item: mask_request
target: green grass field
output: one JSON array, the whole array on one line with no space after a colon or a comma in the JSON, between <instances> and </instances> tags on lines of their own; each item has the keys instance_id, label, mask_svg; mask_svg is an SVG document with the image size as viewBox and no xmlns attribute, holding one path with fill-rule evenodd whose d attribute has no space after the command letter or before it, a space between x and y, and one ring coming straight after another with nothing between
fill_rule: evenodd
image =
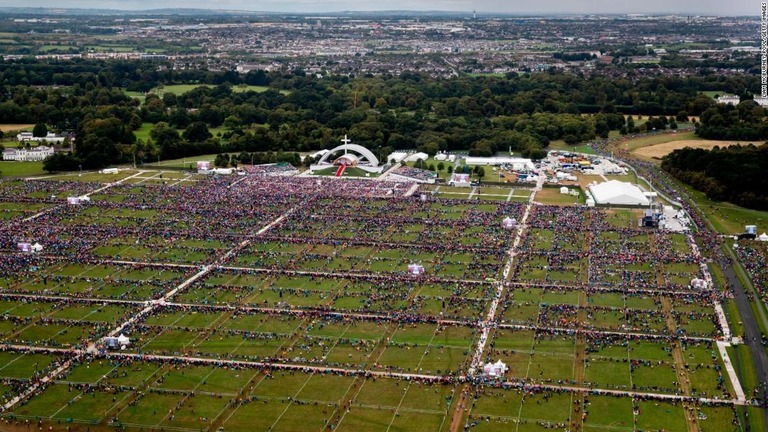
<instances>
[{"instance_id":1,"label":"green grass field","mask_svg":"<svg viewBox=\"0 0 768 432\"><path fill-rule=\"evenodd\" d=\"M167 85L160 87L153 88L150 92L160 95L164 93L171 93L176 95L180 95L200 87L213 87L213 85L201 84L177 84L173 85ZM251 91L260 93L269 90L269 87L264 86L246 85L237 85L231 87L234 93L242 93ZM278 90L281 94L286 95L290 94L290 91L284 90Z\"/></svg>"},{"instance_id":2,"label":"green grass field","mask_svg":"<svg viewBox=\"0 0 768 432\"><path fill-rule=\"evenodd\" d=\"M714 99L718 96L721 96L727 94L727 92L721 91L701 91L700 94L703 94L709 97Z\"/></svg>"},{"instance_id":3,"label":"green grass field","mask_svg":"<svg viewBox=\"0 0 768 432\"><path fill-rule=\"evenodd\" d=\"M590 145L582 144L574 146L566 144L563 140L554 140L556 141L551 141L549 145L546 149L547 150L569 151L574 152L588 154L595 154L594 149Z\"/></svg>"},{"instance_id":4,"label":"green grass field","mask_svg":"<svg viewBox=\"0 0 768 432\"><path fill-rule=\"evenodd\" d=\"M47 173L43 169L43 162L30 162L8 161L0 161L0 177L4 178L9 177L25 177L43 175Z\"/></svg>"},{"instance_id":5,"label":"green grass field","mask_svg":"<svg viewBox=\"0 0 768 432\"><path fill-rule=\"evenodd\" d=\"M707 198L705 194L696 190L689 186L680 184L696 203L698 207L712 224L716 231L723 234L732 235L743 233L745 225L758 225L758 227L764 227L768 226L768 211L764 211L749 209L725 202L714 201Z\"/></svg>"},{"instance_id":6,"label":"green grass field","mask_svg":"<svg viewBox=\"0 0 768 432\"><path fill-rule=\"evenodd\" d=\"M89 173L55 177L64 181L9 181L0 183L0 216L28 236L45 233L46 256L23 256L7 241L3 250L19 270L0 276L0 343L31 344L32 348L6 346L0 356L0 396L8 400L28 385L25 380L43 376L72 354L63 350L86 348L117 327L132 339L130 346L109 355L83 356L28 401L13 406L3 417L36 420L53 430L161 429L170 431L217 430L450 430L454 417L472 431L621 430L688 430L683 406L624 395L599 396L593 388L679 395L687 382L694 396L723 398L731 383L713 343L717 333L710 298L684 292L699 269L684 235L636 229L637 210L561 207L577 201L551 187L537 193L537 199L560 207L503 202L511 192L525 200L531 190L487 185L464 189L443 186L426 200L326 195L261 194L252 183L263 179L247 176L230 190L228 180L197 177L178 188L161 184L189 178L187 173L125 170L114 176ZM479 362L502 360L510 367L504 376L527 390L464 383L456 378L467 373L482 335L477 320L487 316L496 299L499 307ZM702 430L727 430L734 418L729 408L700 407ZM98 191L89 205L70 206L49 197L91 192L128 175L129 181ZM734 349L732 358L749 392L756 384L741 348ZM440 385L397 377L406 371L453 379ZM520 230L505 230L500 223L506 216L520 219L529 212ZM30 228L19 222L23 217L48 209ZM426 276L408 275L410 263L424 264ZM448 196L466 196L474 189L481 199L447 200ZM40 348L64 348L53 354L22 353ZM538 384L561 384L569 388L551 392ZM187 167L196 157L164 162ZM150 360L151 355L177 356L176 360ZM359 181L362 191L375 182ZM120 326L143 310L137 321ZM684 336L704 336L700 343Z\"/></svg>"},{"instance_id":7,"label":"green grass field","mask_svg":"<svg viewBox=\"0 0 768 432\"><path fill-rule=\"evenodd\" d=\"M559 187L546 187L536 193L535 200L543 204L556 205L563 205L584 204L586 201L586 195L579 188L579 195L578 197L567 194L561 194Z\"/></svg>"},{"instance_id":8,"label":"green grass field","mask_svg":"<svg viewBox=\"0 0 768 432\"><path fill-rule=\"evenodd\" d=\"M629 138L625 140L622 140L615 144L616 149L625 149L631 151L644 147L677 141L690 140L699 140L700 138L693 132L679 132L677 133L666 133L643 136L636 138Z\"/></svg>"}]
</instances>

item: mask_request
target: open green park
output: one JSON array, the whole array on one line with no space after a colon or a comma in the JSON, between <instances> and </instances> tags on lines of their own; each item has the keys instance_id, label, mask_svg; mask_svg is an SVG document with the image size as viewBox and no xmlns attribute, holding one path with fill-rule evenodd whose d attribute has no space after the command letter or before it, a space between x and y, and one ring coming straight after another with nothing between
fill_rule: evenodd
<instances>
[{"instance_id":1,"label":"open green park","mask_svg":"<svg viewBox=\"0 0 768 432\"><path fill-rule=\"evenodd\" d=\"M170 84L151 89L147 94L155 94L162 97L162 95L167 93L177 95L177 96L202 87L211 88L215 87L213 85L203 84ZM258 93L267 91L271 88L266 86L248 85L243 84L230 87L233 93L257 92ZM145 94L137 93L131 93L130 96L138 98L145 97ZM276 90L285 95L290 94L290 92L286 90Z\"/></svg>"},{"instance_id":2,"label":"open green park","mask_svg":"<svg viewBox=\"0 0 768 432\"><path fill-rule=\"evenodd\" d=\"M291 177L265 183L259 175L207 177L172 171L122 169L114 174L85 173L0 182L0 216L14 231L5 232L0 265L0 392L6 405L2 420L15 427L38 421L54 430L398 430L448 431L457 429L509 431L578 430L746 430L734 400L734 386L714 341L722 335L710 293L693 290L689 281L701 275L684 234L636 228L637 210L588 208L568 202L538 203L540 191L509 185L476 187L474 193L447 186L425 185L411 197L393 197L377 181ZM500 360L510 367L501 379L491 379L469 369ZM18 251L16 243L37 240L45 247L38 255ZM131 340L123 349L110 349L105 338L122 334ZM500 222L507 217L521 220L529 209L525 227L508 230ZM90 202L68 205L66 197L89 195ZM424 267L421 276L408 273L412 264ZM45 376L51 379L34 391L27 390ZM484 340L484 319L492 323Z\"/></svg>"},{"instance_id":3,"label":"open green park","mask_svg":"<svg viewBox=\"0 0 768 432\"><path fill-rule=\"evenodd\" d=\"M697 208L707 219L711 223L714 230L721 234L732 235L742 233L745 225L752 225L765 226L765 222L768 221L768 212L745 208L726 202L711 200L703 193L681 183L677 182L678 187L682 189ZM670 152L674 147L675 143L681 142L685 143L700 140L694 132L681 132L677 133L666 133L628 138L615 143L611 147L616 153L623 151L633 152L639 149L657 145L670 145ZM660 162L657 158L654 163L658 164ZM725 146L730 142L724 142ZM704 92L714 94L715 92Z\"/></svg>"}]
</instances>

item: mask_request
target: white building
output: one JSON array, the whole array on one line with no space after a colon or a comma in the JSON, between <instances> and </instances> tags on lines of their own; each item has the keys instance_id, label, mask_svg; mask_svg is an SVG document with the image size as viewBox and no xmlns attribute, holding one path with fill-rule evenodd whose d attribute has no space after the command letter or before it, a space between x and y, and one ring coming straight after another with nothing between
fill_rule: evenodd
<instances>
[{"instance_id":1,"label":"white building","mask_svg":"<svg viewBox=\"0 0 768 432\"><path fill-rule=\"evenodd\" d=\"M37 142L58 143L62 143L66 137L57 136L54 132L48 132L45 137L36 137L30 132L22 132L16 135L19 142Z\"/></svg>"},{"instance_id":2,"label":"white building","mask_svg":"<svg viewBox=\"0 0 768 432\"><path fill-rule=\"evenodd\" d=\"M721 104L736 105L738 105L741 101L739 96L729 95L724 95L717 98L717 102Z\"/></svg>"},{"instance_id":3,"label":"white building","mask_svg":"<svg viewBox=\"0 0 768 432\"><path fill-rule=\"evenodd\" d=\"M389 155L388 154L387 161L389 163L393 162L395 163L399 163L403 161L408 155L408 153L404 152L394 152Z\"/></svg>"},{"instance_id":4,"label":"white building","mask_svg":"<svg viewBox=\"0 0 768 432\"><path fill-rule=\"evenodd\" d=\"M53 147L43 146L39 146L28 149L23 148L21 149L5 149L3 152L3 160L8 161L41 161L54 154L54 150Z\"/></svg>"},{"instance_id":5,"label":"white building","mask_svg":"<svg viewBox=\"0 0 768 432\"><path fill-rule=\"evenodd\" d=\"M468 156L464 158L466 165L492 165L496 166L503 165L510 165L514 171L524 171L522 170L534 171L535 167L531 159L503 156L499 157L476 157Z\"/></svg>"},{"instance_id":6,"label":"white building","mask_svg":"<svg viewBox=\"0 0 768 432\"><path fill-rule=\"evenodd\" d=\"M419 160L426 161L429 157L428 153L418 152L412 154L408 156L403 160L406 162L415 162Z\"/></svg>"},{"instance_id":7,"label":"white building","mask_svg":"<svg viewBox=\"0 0 768 432\"><path fill-rule=\"evenodd\" d=\"M589 191L593 198L596 204L624 206L648 206L650 202L644 191L637 186L630 183L611 180L612 181L589 185Z\"/></svg>"}]
</instances>

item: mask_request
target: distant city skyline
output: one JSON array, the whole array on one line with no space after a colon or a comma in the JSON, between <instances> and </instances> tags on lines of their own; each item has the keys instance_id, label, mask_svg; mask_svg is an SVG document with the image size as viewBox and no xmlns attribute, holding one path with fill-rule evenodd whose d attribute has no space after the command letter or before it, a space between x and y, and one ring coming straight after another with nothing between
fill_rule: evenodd
<instances>
[{"instance_id":1,"label":"distant city skyline","mask_svg":"<svg viewBox=\"0 0 768 432\"><path fill-rule=\"evenodd\" d=\"M614 0L540 0L533 2L526 0L423 0L416 2L409 0L382 0L375 2L355 0L261 0L252 1L232 0L221 0L213 2L206 0L50 0L33 0L24 2L13 0L0 0L0 7L90 8L128 10L146 10L166 8L188 8L300 13L316 13L350 11L412 10L417 11L465 11L469 14L475 9L479 14L486 13L524 14L613 14L636 13L664 13L694 15L725 15L730 16L741 15L760 16L760 2L752 0L647 0L640 2L618 2Z\"/></svg>"}]
</instances>

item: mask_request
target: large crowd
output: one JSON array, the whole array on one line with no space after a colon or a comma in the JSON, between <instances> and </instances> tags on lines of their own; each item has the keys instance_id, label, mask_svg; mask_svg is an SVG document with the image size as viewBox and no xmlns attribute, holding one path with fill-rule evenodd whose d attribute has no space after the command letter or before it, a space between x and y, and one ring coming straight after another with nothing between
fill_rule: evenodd
<instances>
[{"instance_id":1,"label":"large crowd","mask_svg":"<svg viewBox=\"0 0 768 432\"><path fill-rule=\"evenodd\" d=\"M244 296L255 291L238 286L218 286L214 289L238 292L236 304L161 305L123 330L149 339L169 329L192 334L203 332L196 326L147 324L148 317L171 313L222 314L222 306L233 306L234 316L257 315L268 321L289 318L318 325L340 319L351 325L364 321L383 323L441 323L450 319L473 329L480 326L474 318L482 316L493 293L487 280L497 277L515 233L500 226L504 217L522 219L524 204L495 202L492 211L480 206L477 201L455 200L464 211L415 196L399 198L414 185L364 180L289 177L290 169L276 166L271 168L246 168L248 176L213 176L194 184L162 185L113 185L105 198L77 206L66 204L65 190L84 195L96 188L92 183L22 182L0 185L0 200L45 203L50 208L28 223L16 218L0 228L0 249L8 253L0 257L0 275L6 278L5 290L22 292L20 281L37 281L46 276L54 287L84 281L82 276L53 276L50 269L65 262L116 269L108 278L92 278L93 289L61 294L86 300L101 288L113 285L152 285L151 299L158 300L178 284L179 278L143 281L120 276L129 270L178 271L186 278L200 270L195 264L180 269L169 263L116 264L93 249L108 242L121 247L175 248L183 254L207 254L214 257L245 240L253 242L227 261L216 261L217 265L232 264L249 255L251 268L217 268L215 275L249 274L264 278L302 273L313 282L335 280L342 287L329 294L323 305L298 306L287 301L290 296L310 298L322 291L311 286L288 288L267 285L259 287L280 300L248 305ZM652 248L634 238L644 231L610 225L601 210L536 205L528 226L553 232L552 248L543 251L529 235L518 249L514 276L524 269L577 274L586 266L586 278L552 281L547 276L524 283L550 292L568 289L603 290L632 294L675 288L668 297L693 302L706 297L673 282L668 276L685 277L685 272L668 272L664 284L654 277L654 269L672 263L699 264L691 254L670 253L664 248ZM215 353L229 366L262 367L266 370L299 370L303 367L327 368L329 372L367 376L363 366L354 361L326 362L327 340L309 336L298 328L288 333L216 327L203 331L205 338L232 338L247 342L294 339L296 350L256 356ZM554 304L541 306L536 317L537 335L555 334L564 329L600 336L604 327L572 321L581 308L588 314L625 312L618 308ZM183 364L198 364L188 355L212 356L200 348L179 350L171 348L135 353L135 359ZM635 310L630 323L635 331L651 332L664 324L664 315L659 311ZM415 279L405 271L412 257L430 257L427 274ZM336 343L366 352L373 350L377 341L339 337ZM41 256L16 253L17 242L40 241L46 248ZM217 240L224 248L174 245L178 240ZM456 382L465 379L458 370L436 375L434 382ZM419 294L419 286L432 283L445 291L441 296ZM88 330L88 337L95 340L111 328L99 324ZM79 325L77 320L41 320L39 325ZM103 349L99 356L124 360L134 357ZM359 307L334 307L341 298L358 300ZM347 288L357 283L370 283L373 289L361 293ZM346 249L368 247L372 251L364 256L344 253ZM378 370L400 375L404 368L378 365ZM601 232L618 232L620 241L600 239ZM613 269L620 274L619 282L606 282L605 275ZM708 315L691 312L684 317L692 320L711 319ZM266 241L279 246L267 251L254 246ZM481 286L482 296L470 297L464 293ZM632 270L627 266L649 264L651 271ZM347 263L339 270L328 271L339 260ZM191 286L191 290L208 288L203 281ZM275 220L275 225L262 234L256 232ZM391 270L371 271L388 263ZM445 269L462 268L458 275ZM128 290L117 298L130 298Z\"/></svg>"}]
</instances>

